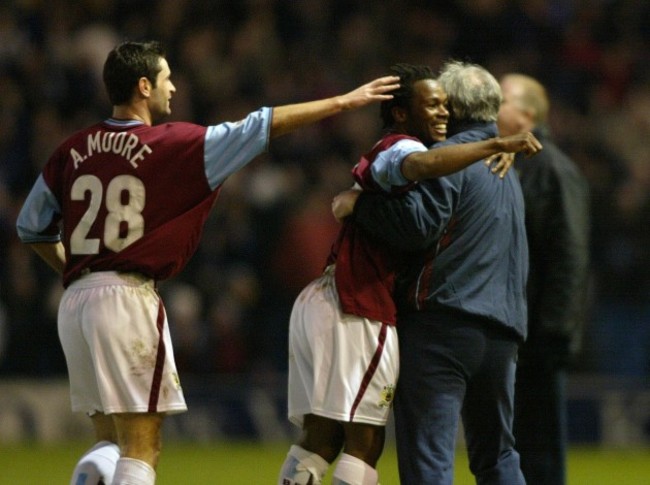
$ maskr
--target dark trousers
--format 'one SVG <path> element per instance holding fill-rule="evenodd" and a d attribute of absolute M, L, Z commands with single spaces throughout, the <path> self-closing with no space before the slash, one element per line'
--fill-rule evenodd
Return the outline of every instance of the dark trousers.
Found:
<path fill-rule="evenodd" d="M 567 427 L 568 423 L 565 390 L 566 372 L 551 361 L 540 356 L 531 362 L 526 358 L 517 369 L 516 380 L 514 432 L 517 449 L 520 453 L 522 470 L 528 483 L 538 485 L 564 485 L 566 480 L 566 465 Z"/>
<path fill-rule="evenodd" d="M 518 341 L 514 334 L 480 318 L 457 312 L 420 313 L 401 319 L 398 323 L 400 354 L 400 374 L 394 407 L 400 483 L 407 485 L 452 484 L 454 457 L 459 420 L 462 415 L 471 470 L 479 484 L 521 485 L 525 482 L 519 466 L 519 454 L 515 451 L 512 430 L 515 376 Z"/>

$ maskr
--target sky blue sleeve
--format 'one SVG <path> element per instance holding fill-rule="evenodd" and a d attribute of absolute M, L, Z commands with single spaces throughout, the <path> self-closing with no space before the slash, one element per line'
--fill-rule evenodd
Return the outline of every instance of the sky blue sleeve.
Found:
<path fill-rule="evenodd" d="M 212 126 L 208 126 L 205 138 L 204 158 L 206 176 L 212 190 L 214 190 L 225 181 L 227 177 L 239 170 L 256 157 L 268 149 L 272 116 L 272 108 L 266 107 L 249 114 L 246 118 L 237 122 L 227 122 Z"/>
<path fill-rule="evenodd" d="M 418 141 L 410 139 L 403 139 L 398 141 L 385 150 L 379 153 L 373 162 L 370 168 L 374 181 L 385 191 L 390 193 L 393 187 L 402 187 L 407 185 L 412 182 L 403 176 L 401 169 L 402 162 L 410 153 L 427 151 L 426 146 Z"/>
<path fill-rule="evenodd" d="M 60 216 L 61 210 L 59 204 L 54 195 L 46 184 L 42 175 L 40 175 L 31 190 L 18 216 L 16 224 L 17 232 L 21 241 L 26 243 L 43 242 L 56 242 L 60 241 L 60 234 L 44 233 L 51 226 L 53 221 Z"/>

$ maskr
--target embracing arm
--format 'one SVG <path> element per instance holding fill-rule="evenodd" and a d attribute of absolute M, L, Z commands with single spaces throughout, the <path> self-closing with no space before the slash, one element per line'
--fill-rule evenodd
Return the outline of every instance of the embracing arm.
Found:
<path fill-rule="evenodd" d="M 427 151 L 421 152 L 415 152 L 407 156 L 402 163 L 402 173 L 409 180 L 416 181 L 439 177 L 459 171 L 473 163 L 499 153 L 515 153 L 522 152 L 530 157 L 542 149 L 542 145 L 532 133 L 522 133 L 504 137 L 498 137 L 476 142 L 435 147 Z M 502 171 L 501 177 L 506 174 Z"/>
<path fill-rule="evenodd" d="M 389 92 L 399 87 L 399 76 L 385 76 L 365 84 L 346 94 L 333 97 L 303 103 L 274 107 L 271 128 L 271 138 L 283 135 L 303 126 L 313 123 L 342 112 L 363 107 L 371 103 L 391 99 L 393 96 Z"/>
<path fill-rule="evenodd" d="M 452 194 L 446 182 L 433 181 L 425 187 L 421 185 L 414 189 L 398 195 L 392 195 L 352 189 L 342 192 L 335 197 L 332 203 L 332 210 L 336 218 L 341 220 L 352 213 L 357 225 L 372 238 L 381 241 L 394 249 L 407 252 L 427 250 L 435 244 L 451 215 Z"/>

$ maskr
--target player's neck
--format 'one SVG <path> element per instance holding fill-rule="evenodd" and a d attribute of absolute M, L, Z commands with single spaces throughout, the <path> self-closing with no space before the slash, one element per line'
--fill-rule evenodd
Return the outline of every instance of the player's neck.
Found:
<path fill-rule="evenodd" d="M 151 114 L 147 108 L 142 106 L 130 104 L 125 105 L 121 105 L 113 106 L 112 118 L 122 120 L 136 120 L 141 121 L 147 125 L 152 126 L 152 119 Z"/>

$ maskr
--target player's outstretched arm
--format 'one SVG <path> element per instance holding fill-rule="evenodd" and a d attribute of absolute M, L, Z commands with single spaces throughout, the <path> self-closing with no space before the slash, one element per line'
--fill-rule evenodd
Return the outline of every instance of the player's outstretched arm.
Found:
<path fill-rule="evenodd" d="M 389 93 L 399 87 L 399 76 L 386 76 L 374 80 L 355 89 L 346 94 L 324 99 L 302 103 L 274 107 L 271 129 L 271 138 L 285 134 L 304 126 L 345 111 L 359 108 L 374 102 L 379 102 L 393 98 Z"/>
<path fill-rule="evenodd" d="M 415 181 L 444 176 L 462 170 L 473 163 L 499 153 L 517 153 L 522 152 L 530 157 L 542 149 L 541 143 L 535 138 L 533 134 L 528 132 L 504 137 L 497 137 L 482 141 L 455 145 L 450 145 L 433 148 L 425 152 L 416 152 L 407 156 L 402 163 L 402 173 L 408 180 Z"/>

